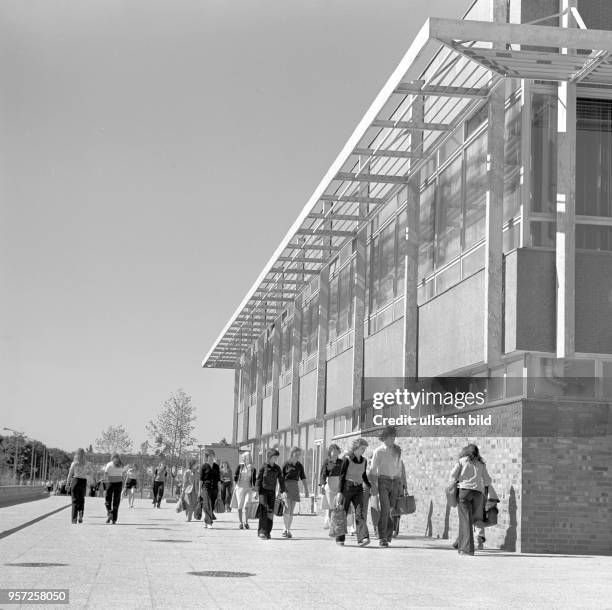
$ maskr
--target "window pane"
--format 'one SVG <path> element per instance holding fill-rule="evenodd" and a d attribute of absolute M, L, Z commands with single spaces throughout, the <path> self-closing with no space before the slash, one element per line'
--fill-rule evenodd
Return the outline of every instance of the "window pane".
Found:
<path fill-rule="evenodd" d="M 585 225 L 579 224 L 576 227 L 576 248 L 581 249 L 607 251 L 612 251 L 612 226 Z"/>
<path fill-rule="evenodd" d="M 348 330 L 352 323 L 351 319 L 352 301 L 352 264 L 348 264 L 341 271 L 339 275 L 338 290 L 338 323 L 337 330 L 338 334 L 342 334 Z"/>
<path fill-rule="evenodd" d="M 329 298 L 328 325 L 328 341 L 332 341 L 336 337 L 337 333 L 338 303 L 338 275 L 330 281 Z"/>
<path fill-rule="evenodd" d="M 466 151 L 466 195 L 465 218 L 465 249 L 469 248 L 485 237 L 485 213 L 487 182 L 487 134 L 483 133 L 480 137 L 469 146 Z"/>
<path fill-rule="evenodd" d="M 556 197 L 556 151 L 557 101 L 555 96 L 548 94 L 534 94 L 532 98 L 532 130 L 531 139 L 532 161 L 531 165 L 532 211 L 537 212 L 554 212 L 556 207 L 555 203 Z"/>
<path fill-rule="evenodd" d="M 391 225 L 384 229 L 380 237 L 379 244 L 379 277 L 377 299 L 377 304 L 378 308 L 382 307 L 388 303 L 393 299 L 394 293 L 395 263 L 395 238 L 396 226 L 393 222 Z"/>
<path fill-rule="evenodd" d="M 379 238 L 377 237 L 371 241 L 371 245 L 369 250 L 370 254 L 369 275 L 370 297 L 370 313 L 377 310 L 377 298 L 379 278 L 378 263 L 379 258 L 378 251 Z"/>
<path fill-rule="evenodd" d="M 442 172 L 440 176 L 435 218 L 436 234 L 436 241 L 435 264 L 438 268 L 458 255 L 460 251 L 460 245 L 462 218 L 462 158 L 460 157 L 451 163 L 449 167 Z"/>
<path fill-rule="evenodd" d="M 433 271 L 434 238 L 434 213 L 435 185 L 431 184 L 421 193 L 419 232 L 419 268 L 418 275 L 420 280 Z"/>
<path fill-rule="evenodd" d="M 533 246 L 538 247 L 555 247 L 556 233 L 556 226 L 554 222 L 541 222 L 531 221 L 531 235 Z"/>
<path fill-rule="evenodd" d="M 577 99 L 576 165 L 576 213 L 582 215 L 603 216 L 608 217 L 612 216 L 612 100 Z"/>
<path fill-rule="evenodd" d="M 407 218 L 407 212 L 403 211 L 399 216 L 397 238 L 398 243 L 397 247 L 398 253 L 398 258 L 396 272 L 396 280 L 397 286 L 396 295 L 399 296 L 404 293 L 405 275 L 405 258 L 407 254 L 407 242 L 406 238 Z"/>

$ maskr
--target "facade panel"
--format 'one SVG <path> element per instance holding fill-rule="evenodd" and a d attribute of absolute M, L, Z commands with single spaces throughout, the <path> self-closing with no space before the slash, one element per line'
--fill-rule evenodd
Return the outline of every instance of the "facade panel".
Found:
<path fill-rule="evenodd" d="M 327 362 L 326 410 L 324 411 L 328 414 L 341 409 L 352 406 L 352 393 L 353 389 L 352 385 L 353 371 L 353 349 L 351 348 Z"/>

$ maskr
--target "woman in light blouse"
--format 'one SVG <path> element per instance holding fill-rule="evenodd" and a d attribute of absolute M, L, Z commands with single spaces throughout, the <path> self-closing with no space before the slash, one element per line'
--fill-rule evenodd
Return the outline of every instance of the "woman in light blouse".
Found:
<path fill-rule="evenodd" d="M 249 529 L 248 516 L 245 509 L 246 503 L 253 493 L 255 489 L 256 479 L 257 473 L 255 468 L 252 463 L 251 453 L 247 451 L 242 454 L 242 461 L 238 466 L 234 474 L 235 494 L 238 512 L 239 525 L 239 529 Z"/>
<path fill-rule="evenodd" d="M 197 459 L 191 459 L 188 464 L 188 468 L 183 474 L 182 497 L 184 503 L 187 521 L 191 522 L 196 505 L 197 499 L 196 476 L 194 472 L 194 468 L 197 463 Z"/>
<path fill-rule="evenodd" d="M 83 523 L 84 507 L 88 479 L 93 476 L 92 468 L 85 458 L 85 452 L 83 448 L 79 448 L 75 453 L 74 460 L 70 467 L 67 479 L 67 486 L 70 490 L 72 501 L 72 524 Z"/>

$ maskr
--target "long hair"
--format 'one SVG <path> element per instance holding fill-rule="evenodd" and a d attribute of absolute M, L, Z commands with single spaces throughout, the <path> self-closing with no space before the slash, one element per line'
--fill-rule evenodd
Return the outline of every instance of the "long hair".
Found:
<path fill-rule="evenodd" d="M 354 456 L 354 452 L 361 447 L 368 447 L 368 443 L 365 439 L 361 438 L 357 438 L 352 441 L 350 448 L 348 451 L 348 456 L 351 458 L 355 457 Z"/>
<path fill-rule="evenodd" d="M 341 451 L 340 447 L 337 444 L 333 443 L 328 447 L 328 449 L 327 453 L 328 457 L 331 457 L 331 453 L 334 449 L 340 456 Z"/>
<path fill-rule="evenodd" d="M 252 466 L 252 457 L 250 452 L 246 451 L 241 454 L 242 459 L 242 463 L 245 467 L 247 464 L 247 457 L 248 459 L 248 464 Z"/>
<path fill-rule="evenodd" d="M 75 453 L 74 458 L 74 462 L 79 464 L 80 465 L 84 465 L 86 462 L 85 456 L 85 452 L 83 448 L 78 448 Z"/>
<path fill-rule="evenodd" d="M 478 449 L 477 445 L 473 444 L 469 444 L 463 448 L 460 454 L 459 458 L 467 457 L 470 462 L 479 461 L 484 464 L 484 461 L 481 456 Z"/>

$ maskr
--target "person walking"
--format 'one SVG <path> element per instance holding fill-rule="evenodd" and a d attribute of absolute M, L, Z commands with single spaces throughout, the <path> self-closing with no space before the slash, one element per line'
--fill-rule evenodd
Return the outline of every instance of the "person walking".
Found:
<path fill-rule="evenodd" d="M 394 443 L 398 432 L 394 426 L 386 426 L 379 436 L 383 444 L 374 451 L 370 473 L 371 489 L 371 496 L 377 496 L 380 507 L 378 526 L 379 543 L 380 547 L 388 547 L 392 539 L 394 525 L 391 516 L 391 510 L 396 504 L 401 488 L 401 448 Z"/>
<path fill-rule="evenodd" d="M 450 484 L 456 483 L 458 491 L 458 503 L 459 531 L 455 547 L 461 555 L 474 555 L 474 538 L 473 527 L 475 521 L 483 521 L 482 511 L 485 505 L 485 489 L 491 485 L 491 479 L 485 464 L 480 455 L 478 447 L 474 444 L 469 444 L 461 450 L 458 462 L 451 471 L 449 479 Z"/>
<path fill-rule="evenodd" d="M 257 475 L 256 470 L 252 463 L 251 453 L 247 451 L 242 454 L 242 461 L 238 466 L 234 474 L 235 493 L 239 524 L 239 529 L 249 529 L 248 516 L 246 515 L 245 506 L 255 488 Z"/>
<path fill-rule="evenodd" d="M 232 482 L 232 473 L 230 465 L 226 460 L 220 463 L 220 487 L 221 501 L 222 501 L 226 512 L 231 512 Z"/>
<path fill-rule="evenodd" d="M 365 490 L 372 488 L 366 472 L 367 462 L 363 455 L 368 445 L 367 441 L 361 437 L 353 441 L 347 455 L 343 458 L 339 480 L 339 491 L 334 501 L 334 506 L 341 506 L 347 514 L 350 506 L 354 507 L 357 541 L 359 546 L 367 546 L 370 542 L 369 534 L 366 522 L 367 518 L 365 496 Z M 345 535 L 340 535 L 336 537 L 336 544 L 343 546 L 345 542 Z"/>
<path fill-rule="evenodd" d="M 166 464 L 163 454 L 160 458 L 160 463 L 154 472 L 153 489 L 153 505 L 159 509 L 164 493 L 165 482 L 168 474 L 168 470 Z"/>
<path fill-rule="evenodd" d="M 329 519 L 331 515 L 331 509 L 335 498 L 339 490 L 339 483 L 342 461 L 340 458 L 341 448 L 336 444 L 330 444 L 327 453 L 327 458 L 321 467 L 319 482 L 321 494 L 325 496 L 328 508 L 324 523 L 324 529 L 329 528 Z"/>
<path fill-rule="evenodd" d="M 124 475 L 122 462 L 118 453 L 113 453 L 111 460 L 106 466 L 104 470 L 106 483 L 106 491 L 105 504 L 107 512 L 107 518 L 106 523 L 116 524 L 118 515 L 118 511 L 121 498 L 122 486 Z"/>
<path fill-rule="evenodd" d="M 125 476 L 125 489 L 128 496 L 128 502 L 129 508 L 134 508 L 134 502 L 135 492 L 137 488 L 137 471 L 135 465 L 129 465 L 126 471 Z"/>
<path fill-rule="evenodd" d="M 213 521 L 217 518 L 214 514 L 214 506 L 217 498 L 220 475 L 219 466 L 215 462 L 215 452 L 212 450 L 206 450 L 204 454 L 205 461 L 200 470 L 200 496 L 203 502 L 203 506 L 204 524 L 207 529 L 212 529 Z"/>
<path fill-rule="evenodd" d="M 92 476 L 92 468 L 90 463 L 86 460 L 84 448 L 78 448 L 75 453 L 74 458 L 69 470 L 67 480 L 67 486 L 70 491 L 72 502 L 72 517 L 71 515 L 72 524 L 83 523 L 85 498 L 88 478 Z"/>
<path fill-rule="evenodd" d="M 394 507 L 392 519 L 393 523 L 393 538 L 397 537 L 399 534 L 399 528 L 400 526 L 401 514 L 396 507 Z M 401 472 L 400 477 L 401 483 L 400 492 L 400 496 L 406 495 L 407 491 L 407 480 L 404 462 L 402 461 L 400 462 L 401 468 Z"/>
<path fill-rule="evenodd" d="M 292 539 L 291 527 L 293 519 L 293 513 L 295 506 L 300 501 L 299 484 L 301 480 L 304 490 L 305 497 L 309 497 L 309 492 L 304 469 L 300 459 L 302 451 L 299 447 L 294 447 L 291 451 L 289 460 L 283 465 L 282 472 L 285 484 L 287 498 L 286 503 L 286 507 L 283 513 L 283 517 L 285 528 L 281 537 Z"/>
<path fill-rule="evenodd" d="M 282 499 L 286 500 L 286 487 L 281 469 L 277 463 L 279 453 L 277 449 L 269 449 L 266 454 L 266 462 L 261 468 L 258 473 L 256 481 L 257 490 L 259 497 L 259 520 L 258 535 L 260 539 L 267 540 L 271 539 L 271 532 L 273 525 L 274 509 L 276 497 L 276 489 L 278 484 L 280 490 Z"/>
<path fill-rule="evenodd" d="M 182 498 L 186 514 L 186 519 L 189 523 L 192 520 L 197 501 L 196 478 L 194 471 L 197 460 L 192 458 L 188 463 L 188 467 L 183 474 L 182 491 L 181 498 Z"/>

